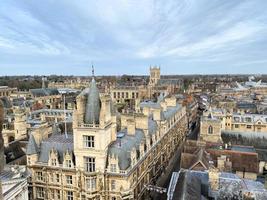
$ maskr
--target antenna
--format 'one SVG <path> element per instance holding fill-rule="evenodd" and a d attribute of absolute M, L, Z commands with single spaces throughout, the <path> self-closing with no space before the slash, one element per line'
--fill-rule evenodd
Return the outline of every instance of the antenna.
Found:
<path fill-rule="evenodd" d="M 63 95 L 64 111 L 64 118 L 65 132 L 65 137 L 68 138 L 67 131 L 66 117 L 65 103 L 65 95 Z"/>

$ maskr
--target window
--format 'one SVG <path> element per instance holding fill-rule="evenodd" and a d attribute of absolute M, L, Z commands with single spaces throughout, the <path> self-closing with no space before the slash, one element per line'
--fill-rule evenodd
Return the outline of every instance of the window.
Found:
<path fill-rule="evenodd" d="M 116 98 L 116 92 L 113 93 L 114 98 Z"/>
<path fill-rule="evenodd" d="M 43 179 L 42 172 L 37 172 L 37 180 L 42 181 L 43 181 Z"/>
<path fill-rule="evenodd" d="M 116 172 L 116 164 L 110 164 L 110 171 L 112 172 Z"/>
<path fill-rule="evenodd" d="M 90 172 L 94 172 L 95 170 L 95 158 L 91 157 L 84 157 L 84 167 L 85 171 Z"/>
<path fill-rule="evenodd" d="M 245 120 L 246 118 L 246 122 L 251 122 L 252 121 L 250 117 L 246 117 Z"/>
<path fill-rule="evenodd" d="M 54 177 L 52 173 L 50 175 L 50 181 L 53 182 L 54 182 Z"/>
<path fill-rule="evenodd" d="M 91 178 L 93 177 L 86 179 L 86 186 L 88 190 L 92 190 L 91 191 L 96 189 L 96 178 L 95 177 Z"/>
<path fill-rule="evenodd" d="M 67 191 L 67 200 L 73 200 L 73 192 L 71 191 Z"/>
<path fill-rule="evenodd" d="M 55 190 L 55 194 L 57 199 L 59 200 L 61 198 L 60 194 L 60 190 Z"/>
<path fill-rule="evenodd" d="M 93 148 L 94 146 L 94 136 L 90 136 L 84 135 L 83 138 L 84 147 L 87 148 Z"/>
<path fill-rule="evenodd" d="M 129 93 L 127 91 L 126 93 L 126 97 L 128 100 L 129 96 Z"/>
<path fill-rule="evenodd" d="M 239 128 L 239 124 L 235 124 L 235 128 Z"/>
<path fill-rule="evenodd" d="M 208 132 L 209 134 L 213 134 L 213 127 L 210 125 L 208 128 Z"/>
<path fill-rule="evenodd" d="M 132 92 L 132 98 L 135 98 L 135 94 L 136 93 Z"/>
<path fill-rule="evenodd" d="M 65 162 L 65 164 L 67 168 L 71 168 L 72 167 L 72 163 L 70 159 L 67 159 Z"/>
<path fill-rule="evenodd" d="M 50 197 L 51 199 L 55 199 L 55 194 L 53 189 L 51 189 L 50 192 Z"/>
<path fill-rule="evenodd" d="M 139 94 L 137 93 L 136 93 L 136 97 L 137 99 Z"/>
<path fill-rule="evenodd" d="M 70 175 L 66 175 L 66 183 L 70 185 L 72 185 L 73 181 L 72 180 L 72 176 Z"/>
<path fill-rule="evenodd" d="M 124 92 L 122 92 L 122 98 L 124 98 Z"/>
<path fill-rule="evenodd" d="M 240 120 L 240 118 L 238 117 L 234 117 L 234 121 L 239 122 Z"/>
<path fill-rule="evenodd" d="M 56 180 L 59 184 L 60 181 L 60 177 L 59 174 L 56 174 Z"/>
<path fill-rule="evenodd" d="M 253 127 L 251 125 L 247 125 L 247 129 L 251 129 Z"/>
<path fill-rule="evenodd" d="M 51 161 L 51 165 L 53 166 L 57 166 L 57 162 L 56 158 L 52 158 Z"/>
<path fill-rule="evenodd" d="M 38 198 L 44 199 L 44 188 L 40 187 L 36 187 L 36 191 L 37 197 Z"/>
<path fill-rule="evenodd" d="M 112 197 L 112 200 L 116 200 L 116 197 Z"/>
<path fill-rule="evenodd" d="M 115 190 L 116 188 L 116 184 L 115 180 L 111 180 L 111 190 Z"/>
<path fill-rule="evenodd" d="M 117 95 L 119 99 L 120 97 L 120 92 L 116 93 L 119 95 Z"/>

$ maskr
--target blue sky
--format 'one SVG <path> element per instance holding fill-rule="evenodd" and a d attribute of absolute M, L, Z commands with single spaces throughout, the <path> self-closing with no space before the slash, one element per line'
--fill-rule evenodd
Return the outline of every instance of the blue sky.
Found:
<path fill-rule="evenodd" d="M 163 74 L 184 74 L 241 73 L 267 73 L 267 0 L 111 0 L 74 0 L 47 0 L 43 1 L 29 0 L 7 0 L 0 2 L 0 75 L 38 74 L 43 75 L 54 74 L 73 75 L 85 75 L 90 74 L 91 61 L 94 63 L 96 75 L 147 74 L 150 65 L 160 65 Z"/>

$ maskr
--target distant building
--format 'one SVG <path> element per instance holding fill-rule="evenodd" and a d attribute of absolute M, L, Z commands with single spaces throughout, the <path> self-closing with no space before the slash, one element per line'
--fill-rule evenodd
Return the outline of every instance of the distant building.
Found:
<path fill-rule="evenodd" d="M 17 92 L 17 88 L 11 88 L 7 86 L 0 86 L 0 97 L 6 96 L 7 97 L 8 97 L 12 94 Z"/>

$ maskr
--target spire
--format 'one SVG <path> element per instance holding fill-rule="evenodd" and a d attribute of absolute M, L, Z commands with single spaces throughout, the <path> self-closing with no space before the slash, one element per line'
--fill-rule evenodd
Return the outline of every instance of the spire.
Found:
<path fill-rule="evenodd" d="M 94 67 L 92 63 L 92 78 L 94 78 Z"/>
<path fill-rule="evenodd" d="M 100 107 L 100 100 L 99 91 L 96 84 L 94 77 L 94 68 L 92 64 L 92 80 L 89 88 L 89 92 L 87 98 L 86 108 L 85 117 L 85 123 L 92 124 L 97 124 L 99 123 Z"/>
<path fill-rule="evenodd" d="M 27 147 L 26 154 L 28 155 L 37 154 L 38 152 L 38 148 L 35 140 L 33 135 L 30 133 L 30 136 L 29 141 Z"/>
<path fill-rule="evenodd" d="M 45 89 L 46 85 L 45 87 L 45 81 L 47 80 L 46 77 L 42 77 L 42 89 Z"/>

